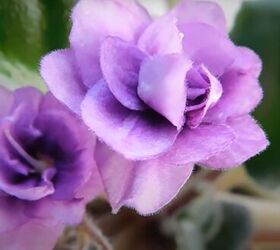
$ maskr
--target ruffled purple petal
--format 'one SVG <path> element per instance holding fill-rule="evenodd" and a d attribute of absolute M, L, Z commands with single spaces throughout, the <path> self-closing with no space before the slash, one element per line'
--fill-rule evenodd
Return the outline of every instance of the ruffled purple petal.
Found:
<path fill-rule="evenodd" d="M 252 117 L 248 115 L 233 118 L 229 118 L 226 124 L 232 129 L 236 137 L 235 141 L 225 150 L 214 155 L 207 160 L 201 162 L 201 166 L 202 165 L 208 168 L 215 169 L 223 169 L 235 167 L 239 166 L 247 160 L 252 157 L 266 149 L 269 143 L 263 131 Z"/>
<path fill-rule="evenodd" d="M 175 126 L 179 129 L 184 125 L 184 118 L 187 96 L 187 87 L 185 82 L 187 71 L 192 67 L 192 63 L 181 55 L 179 54 L 169 54 L 171 55 L 157 56 L 149 58 L 142 64 L 139 77 L 138 93 L 141 99 L 150 107 L 165 117 Z"/>
<path fill-rule="evenodd" d="M 175 7 L 170 13 L 178 18 L 178 24 L 195 23 L 203 23 L 213 27 L 223 34 L 227 34 L 226 19 L 223 10 L 217 3 L 204 1 L 183 0 L 177 5 Z"/>
<path fill-rule="evenodd" d="M 5 232 L 0 234 L 0 245 L 2 249 L 9 250 L 48 250 L 53 249 L 58 238 L 64 229 L 63 225 L 58 224 L 51 227 L 45 226 L 35 221 L 31 221 L 13 230 Z"/>
<path fill-rule="evenodd" d="M 35 131 L 32 127 L 32 123 L 38 112 L 40 103 L 42 99 L 43 95 L 38 89 L 31 87 L 25 87 L 17 89 L 13 93 L 13 102 L 12 109 L 10 115 L 12 117 L 9 122 L 13 123 L 14 128 L 13 129 L 16 136 L 20 136 L 20 134 L 27 134 L 32 137 L 38 135 L 38 131 Z M 28 110 L 28 112 L 25 111 Z"/>
<path fill-rule="evenodd" d="M 15 229 L 27 222 L 28 222 L 29 219 L 25 214 L 24 210 L 25 208 L 23 203 L 12 197 L 8 197 L 4 192 L 3 194 L 1 190 L 2 195 L 0 195 L 0 216 L 1 220 L 0 227 L 0 235 L 4 233 L 6 231 L 10 231 Z"/>
<path fill-rule="evenodd" d="M 105 142 L 111 147 L 125 156 L 130 159 L 146 159 L 157 155 L 167 150 L 174 142 L 177 136 L 177 132 L 176 128 L 162 117 L 161 117 L 154 112 L 141 112 L 128 110 L 117 101 L 111 93 L 105 81 L 103 79 L 95 85 L 89 91 L 82 105 L 82 117 L 85 122 L 96 134 L 101 140 Z"/>
<path fill-rule="evenodd" d="M 174 165 L 166 163 L 160 159 L 140 162 L 130 161 L 118 154 L 112 151 L 104 144 L 99 143 L 96 150 L 96 157 L 98 166 L 106 188 L 107 194 L 114 212 L 116 213 L 122 205 L 134 208 L 141 214 L 146 215 L 156 212 L 172 200 L 176 195 L 192 173 L 193 168 L 193 164 L 183 165 Z"/>
<path fill-rule="evenodd" d="M 13 101 L 13 97 L 12 92 L 5 88 L 1 86 L 0 87 L 0 119 L 8 114 L 11 110 Z"/>
<path fill-rule="evenodd" d="M 205 121 L 223 121 L 228 117 L 244 115 L 252 112 L 255 108 L 260 102 L 263 96 L 263 93 L 260 85 L 258 79 L 257 79 L 249 74 L 241 74 L 232 71 L 225 74 L 220 80 L 222 84 L 223 88 L 223 94 L 219 101 L 212 109 L 208 110 L 208 113 L 206 114 Z"/>
<path fill-rule="evenodd" d="M 200 23 L 190 23 L 177 26 L 184 35 L 183 42 L 183 47 L 186 54 L 192 60 L 197 64 L 202 64 L 215 76 L 221 76 L 226 70 L 229 67 L 233 64 L 237 52 L 234 44 L 230 41 L 228 37 L 224 35 L 219 32 L 214 28 L 206 24 Z"/>
<path fill-rule="evenodd" d="M 260 58 L 255 52 L 248 48 L 244 47 L 238 47 L 238 52 L 239 52 L 235 61 L 231 68 L 231 70 L 236 71 L 241 74 L 249 74 L 256 78 L 258 78 L 260 75 L 262 68 L 262 62 Z"/>
<path fill-rule="evenodd" d="M 55 97 L 70 108 L 74 112 L 80 114 L 80 105 L 85 95 L 86 88 L 82 83 L 79 75 L 79 71 L 76 65 L 74 56 L 71 50 L 59 50 L 61 51 L 56 51 L 44 57 L 41 62 L 41 74 L 49 89 Z"/>
<path fill-rule="evenodd" d="M 17 89 L 13 92 L 14 98 L 13 106 L 13 110 L 17 109 L 18 107 L 24 105 L 29 107 L 31 112 L 29 113 L 36 114 L 38 111 L 39 105 L 43 96 L 43 94 L 37 89 L 33 87 L 25 87 Z"/>
<path fill-rule="evenodd" d="M 118 101 L 128 108 L 134 110 L 145 110 L 145 105 L 138 96 L 137 91 L 139 71 L 140 71 L 140 66 L 145 57 L 146 57 L 144 53 L 140 51 L 137 47 L 118 38 L 108 37 L 103 43 L 101 47 L 100 57 L 100 61 L 103 75 L 107 83 L 110 90 Z"/>
<path fill-rule="evenodd" d="M 202 124 L 195 129 L 190 129 L 186 128 L 180 133 L 176 141 L 170 150 L 163 157 L 166 161 L 175 164 L 182 164 L 195 163 L 200 161 L 205 160 L 212 156 L 216 155 L 218 153 L 226 150 L 235 140 L 235 135 L 230 127 L 223 125 Z"/>
<path fill-rule="evenodd" d="M 71 48 L 74 48 L 76 58 L 82 74 L 83 80 L 86 86 L 90 87 L 102 78 L 99 62 L 100 45 L 107 36 L 114 36 L 130 42 L 135 42 L 150 22 L 150 17 L 142 7 L 133 0 L 126 1 L 114 0 L 80 0 L 73 10 L 72 17 L 73 24 L 70 37 Z"/>
<path fill-rule="evenodd" d="M 53 225 L 55 223 L 59 223 L 68 225 L 72 225 L 80 223 L 84 214 L 85 210 L 85 205 L 86 200 L 82 199 L 75 199 L 67 201 L 60 201 L 54 200 L 50 197 L 45 198 L 32 203 L 25 204 L 25 215 L 29 217 L 29 219 L 35 219 L 49 226 Z"/>
<path fill-rule="evenodd" d="M 1 249 L 10 250 L 39 250 L 37 249 L 47 250 L 52 249 L 57 239 L 62 232 L 63 226 L 54 221 L 50 222 L 49 220 L 41 221 L 28 217 L 28 214 L 26 212 L 26 203 L 12 197 L 8 197 L 3 194 L 2 193 L 0 201 L 0 215 L 1 219 L 0 228 L 0 243 Z"/>
<path fill-rule="evenodd" d="M 40 108 L 40 114 L 51 113 L 55 117 L 67 124 L 68 129 L 71 129 L 71 137 L 76 137 L 73 135 L 77 135 L 76 139 L 83 147 L 78 148 L 74 145 L 77 155 L 78 153 L 78 161 L 73 162 L 73 164 L 69 164 L 69 168 L 64 168 L 60 175 L 60 182 L 56 186 L 56 191 L 57 193 L 56 198 L 66 197 L 71 195 L 78 199 L 84 199 L 88 201 L 91 200 L 104 190 L 103 188 L 100 176 L 92 153 L 94 149 L 96 141 L 95 135 L 89 131 L 79 119 L 75 119 L 71 113 L 66 111 L 63 105 L 54 98 L 54 96 L 49 93 L 44 96 Z M 67 136 L 65 135 L 60 138 L 62 143 Z M 78 177 L 73 182 L 73 173 Z M 65 132 L 65 129 L 60 130 Z M 67 144 L 69 146 L 69 140 Z"/>
<path fill-rule="evenodd" d="M 55 190 L 51 182 L 43 182 L 37 186 L 36 185 L 36 181 L 30 180 L 26 182 L 19 184 L 17 184 L 9 182 L 2 177 L 2 175 L 1 174 L 0 184 L 1 182 L 0 187 L 2 191 L 4 191 L 8 194 L 16 197 L 23 200 L 30 200 L 28 201 L 38 200 L 45 197 L 50 194 L 54 193 Z"/>
<path fill-rule="evenodd" d="M 182 53 L 182 36 L 176 25 L 177 19 L 171 15 L 166 15 L 156 20 L 148 26 L 148 28 L 144 31 L 138 42 L 138 47 L 150 55 L 158 55 L 176 53 Z"/>

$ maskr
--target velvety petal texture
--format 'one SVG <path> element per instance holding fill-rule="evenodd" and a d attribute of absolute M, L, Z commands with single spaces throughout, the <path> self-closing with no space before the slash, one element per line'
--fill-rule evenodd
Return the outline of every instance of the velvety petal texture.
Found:
<path fill-rule="evenodd" d="M 179 129 L 183 126 L 185 120 L 184 116 L 187 98 L 187 87 L 185 83 L 186 73 L 192 66 L 191 62 L 179 54 L 170 54 L 165 56 L 156 56 L 148 59 L 142 64 L 139 77 L 138 92 L 140 97 L 147 105 L 170 121 L 175 126 Z"/>
<path fill-rule="evenodd" d="M 236 118 L 229 118 L 226 123 L 233 131 L 236 137 L 232 144 L 226 149 L 214 155 L 205 161 L 202 162 L 202 165 L 209 168 L 218 169 L 225 169 L 239 166 L 245 161 L 253 156 L 257 155 L 265 149 L 269 144 L 263 131 L 252 117 L 247 115 L 243 116 L 240 116 Z"/>
<path fill-rule="evenodd" d="M 121 105 L 109 90 L 107 83 L 103 79 L 91 88 L 82 104 L 82 117 L 86 124 L 95 132 L 97 136 L 111 147 L 117 151 L 121 151 L 127 158 L 134 159 L 143 159 L 150 158 L 168 150 L 175 140 L 177 136 L 177 131 L 175 127 L 162 117 L 153 112 L 144 113 L 130 110 Z"/>
<path fill-rule="evenodd" d="M 138 75 L 140 70 L 140 66 L 146 55 L 137 48 L 137 47 L 117 38 L 110 37 L 105 40 L 102 45 L 100 59 L 102 71 L 105 79 L 107 83 L 110 90 L 118 101 L 123 105 L 128 108 L 134 110 L 141 110 L 145 109 L 145 105 L 138 96 L 137 91 L 138 79 Z"/>
<path fill-rule="evenodd" d="M 140 37 L 138 43 L 139 48 L 151 55 L 164 54 L 178 53 L 182 53 L 182 35 L 179 31 L 177 25 L 177 18 L 171 15 L 167 15 L 162 17 L 150 24 Z"/>
<path fill-rule="evenodd" d="M 72 110 L 76 113 L 80 113 L 80 105 L 86 92 L 86 89 L 82 82 L 80 77 L 76 69 L 74 57 L 73 52 L 69 50 L 62 50 L 53 52 L 46 56 L 44 58 L 41 62 L 41 74 L 49 89 L 55 96 L 59 100 L 63 102 Z"/>
<path fill-rule="evenodd" d="M 33 221 L 25 224 L 19 227 L 18 229 L 7 232 L 0 234 L 0 245 L 1 247 L 5 246 L 4 250 L 18 250 L 16 249 L 25 250 L 49 250 L 53 249 L 57 240 L 59 236 L 63 230 L 63 226 L 59 224 L 51 227 L 47 227 L 41 224 L 37 221 Z"/>
<path fill-rule="evenodd" d="M 49 93 L 44 95 L 34 88 L 30 87 L 24 87 L 11 92 L 1 87 L 0 94 L 4 100 L 8 100 L 5 106 L 1 106 L 0 127 L 0 215 L 1 219 L 0 234 L 0 246 L 4 249 L 52 249 L 64 226 L 70 224 L 79 223 L 82 218 L 86 202 L 93 198 L 103 190 L 99 173 L 94 158 L 95 138 L 82 123 Z M 13 241 L 10 236 L 13 235 Z"/>
<path fill-rule="evenodd" d="M 140 35 L 150 22 L 150 17 L 146 11 L 138 4 L 133 0 L 122 1 L 120 0 L 80 0 L 74 8 L 72 14 L 72 19 L 73 25 L 70 36 L 70 42 L 75 54 L 80 71 L 85 85 L 89 87 L 101 78 L 102 74 L 100 68 L 99 54 L 101 45 L 104 39 L 109 36 L 115 36 L 130 42 L 136 41 Z"/>
<path fill-rule="evenodd" d="M 260 102 L 263 96 L 263 93 L 259 83 L 259 80 L 253 77 L 249 74 L 244 75 L 233 71 L 224 74 L 221 80 L 223 88 L 223 94 L 219 101 L 213 108 L 209 110 L 206 120 L 210 121 L 223 120 L 229 117 L 234 117 L 247 114 L 255 109 Z"/>
<path fill-rule="evenodd" d="M 96 151 L 96 159 L 99 166 L 105 187 L 114 212 L 118 211 L 120 207 L 124 205 L 130 207 L 134 208 L 141 214 L 149 214 L 153 213 L 167 204 L 170 200 L 176 196 L 180 189 L 190 176 L 193 169 L 193 164 L 176 165 L 167 163 L 159 157 L 157 160 L 137 161 L 129 161 L 119 154 L 112 151 L 104 144 L 98 143 Z"/>
<path fill-rule="evenodd" d="M 183 48 L 185 53 L 197 64 L 201 64 L 205 65 L 210 72 L 215 76 L 219 76 L 223 75 L 228 67 L 232 65 L 235 59 L 236 55 L 236 48 L 232 42 L 224 35 L 211 26 L 203 23 L 187 23 L 179 26 L 179 30 L 183 33 Z M 202 38 L 202 33 L 204 38 Z"/>
<path fill-rule="evenodd" d="M 171 15 L 176 16 L 177 20 L 178 20 L 178 24 L 197 23 L 201 23 L 206 24 L 214 28 L 221 33 L 227 35 L 226 23 L 226 19 L 222 8 L 218 4 L 213 1 L 199 1 L 187 0 L 183 0 L 177 4 L 171 12 Z"/>
<path fill-rule="evenodd" d="M 265 149 L 268 143 L 263 131 L 249 116 L 260 102 L 263 94 L 258 80 L 262 67 L 261 59 L 250 49 L 235 45 L 230 39 L 227 33 L 225 16 L 220 6 L 210 1 L 183 0 L 165 15 L 154 19 L 150 17 L 146 10 L 134 0 L 79 0 L 73 10 L 69 49 L 52 53 L 43 58 L 41 72 L 44 79 L 51 92 L 62 102 L 77 114 L 99 141 L 96 150 L 97 166 L 109 200 L 115 213 L 122 206 L 134 207 L 140 214 L 152 214 L 170 201 L 189 177 L 195 163 L 211 168 L 228 168 L 241 164 L 251 157 Z M 56 190 L 56 201 L 71 195 L 78 182 L 72 182 L 69 192 Z M 12 167 L 22 172 L 26 171 L 13 161 Z M 66 172 L 59 172 L 67 180 L 72 178 Z M 68 182 L 61 182 L 61 190 L 68 186 Z M 46 180 L 50 179 L 51 173 L 45 173 Z"/>
<path fill-rule="evenodd" d="M 164 157 L 166 160 L 175 164 L 185 164 L 198 162 L 204 159 L 207 159 L 212 156 L 226 149 L 233 143 L 235 139 L 235 135 L 230 127 L 223 125 L 218 125 L 204 124 L 195 129 L 185 129 L 181 132 L 176 141 L 172 147 L 169 151 Z"/>

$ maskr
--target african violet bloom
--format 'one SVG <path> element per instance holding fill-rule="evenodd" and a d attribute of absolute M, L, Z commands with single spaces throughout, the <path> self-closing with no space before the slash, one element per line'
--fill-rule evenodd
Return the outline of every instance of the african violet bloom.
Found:
<path fill-rule="evenodd" d="M 13 93 L 0 87 L 0 215 L 1 219 L 0 228 L 0 243 L 1 249 L 10 250 L 20 249 L 25 250 L 51 249 L 62 230 L 65 224 L 79 223 L 83 214 L 85 203 L 100 191 L 100 182 L 94 159 L 94 154 L 95 141 L 86 127 L 82 124 L 61 104 L 50 94 L 42 95 L 37 89 L 26 87 L 17 90 Z"/>
<path fill-rule="evenodd" d="M 224 169 L 237 166 L 266 148 L 268 143 L 263 131 L 249 114 L 258 104 L 262 98 L 262 91 L 258 79 L 261 69 L 261 62 L 258 56 L 250 49 L 234 45 L 227 35 L 225 18 L 222 9 L 214 3 L 206 2 L 183 1 L 168 13 L 160 18 L 153 20 L 144 8 L 132 0 L 80 0 L 73 10 L 72 17 L 73 24 L 70 36 L 70 48 L 49 54 L 42 60 L 41 73 L 51 92 L 73 111 L 80 115 L 85 122 L 103 143 L 99 142 L 96 151 L 96 159 L 112 207 L 116 211 L 123 205 L 133 207 L 143 214 L 155 212 L 171 200 L 191 174 L 195 163 L 208 168 L 217 169 Z"/>

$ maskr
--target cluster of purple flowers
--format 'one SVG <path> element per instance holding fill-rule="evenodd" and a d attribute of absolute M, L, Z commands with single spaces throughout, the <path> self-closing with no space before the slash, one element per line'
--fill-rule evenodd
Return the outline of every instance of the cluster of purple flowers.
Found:
<path fill-rule="evenodd" d="M 70 35 L 70 48 L 53 52 L 43 58 L 41 64 L 41 74 L 50 91 L 46 96 L 32 88 L 23 88 L 12 93 L 0 88 L 0 204 L 1 224 L 0 245 L 13 244 L 9 249 L 50 249 L 63 229 L 64 225 L 78 223 L 81 219 L 86 203 L 104 191 L 115 213 L 123 206 L 135 208 L 142 215 L 156 212 L 173 198 L 191 175 L 195 164 L 212 169 L 225 169 L 238 166 L 267 147 L 268 143 L 265 134 L 249 114 L 262 100 L 262 92 L 258 79 L 262 65 L 260 59 L 252 50 L 232 44 L 227 34 L 225 17 L 220 7 L 214 3 L 184 0 L 168 13 L 154 21 L 143 7 L 133 0 L 79 0 L 72 13 L 72 27 Z M 35 231 L 38 236 L 35 241 L 30 239 Z M 16 236 L 17 240 L 8 239 Z"/>

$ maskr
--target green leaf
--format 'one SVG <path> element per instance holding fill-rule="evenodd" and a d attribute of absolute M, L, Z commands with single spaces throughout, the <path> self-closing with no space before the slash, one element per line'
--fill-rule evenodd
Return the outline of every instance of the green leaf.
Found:
<path fill-rule="evenodd" d="M 207 244 L 207 250 L 241 250 L 246 249 L 246 245 L 253 232 L 253 224 L 250 215 L 249 211 L 244 207 L 236 204 L 223 202 L 221 205 L 222 208 L 221 215 L 223 217 L 223 221 L 219 230 L 214 238 L 210 240 Z"/>
<path fill-rule="evenodd" d="M 52 50 L 66 47 L 68 42 L 69 18 L 71 8 L 76 0 L 0 0 L 0 76 L 1 84 L 5 84 L 9 88 L 28 84 L 38 86 L 42 89 L 42 83 L 39 79 L 38 71 L 40 59 L 42 56 Z M 29 82 L 26 80 L 35 81 L 35 82 Z"/>
<path fill-rule="evenodd" d="M 22 63 L 13 61 L 13 62 L 8 59 L 2 54 L 0 52 L 0 85 L 4 86 L 12 90 L 17 88 L 21 86 L 25 86 L 27 85 L 36 87 L 43 91 L 46 91 L 46 88 L 42 80 L 39 75 L 39 74 L 34 71 L 31 70 L 24 65 Z"/>
<path fill-rule="evenodd" d="M 177 228 L 178 232 L 175 237 L 176 242 L 178 250 L 206 250 L 203 236 L 199 228 L 196 224 L 191 221 L 186 221 L 183 223 L 179 224 Z"/>
<path fill-rule="evenodd" d="M 238 250 L 244 249 L 244 247 L 251 235 L 253 230 L 253 225 L 250 213 L 245 207 L 233 203 L 223 202 L 216 200 L 213 192 L 206 191 L 203 195 L 198 197 L 194 201 L 182 208 L 174 215 L 171 218 L 167 219 L 163 225 L 163 231 L 174 237 L 176 241 L 177 247 L 180 250 Z"/>
<path fill-rule="evenodd" d="M 280 141 L 280 131 L 279 127 L 280 121 L 280 60 L 280 0 L 265 0 L 261 1 L 251 1 L 244 4 L 237 18 L 236 25 L 232 32 L 231 36 L 237 44 L 249 47 L 259 54 L 263 61 L 263 71 L 261 77 L 261 81 L 264 91 L 264 101 L 254 114 L 256 118 L 267 132 L 271 145 L 266 151 L 248 162 L 247 167 L 248 173 L 260 184 L 267 188 L 279 191 L 280 185 L 280 159 L 279 155 Z"/>

